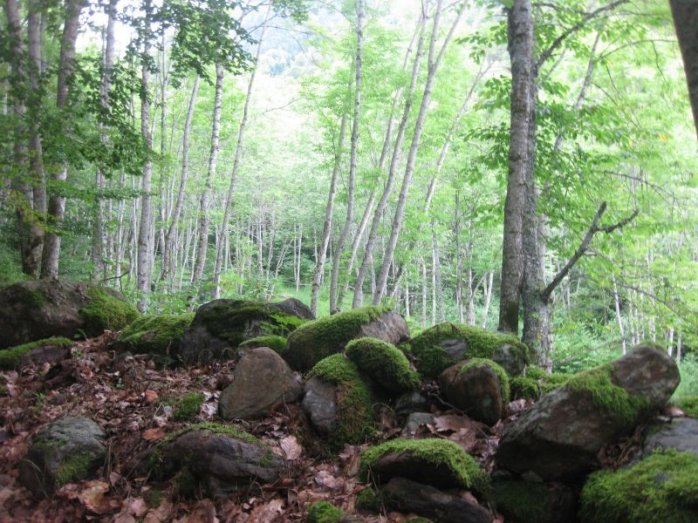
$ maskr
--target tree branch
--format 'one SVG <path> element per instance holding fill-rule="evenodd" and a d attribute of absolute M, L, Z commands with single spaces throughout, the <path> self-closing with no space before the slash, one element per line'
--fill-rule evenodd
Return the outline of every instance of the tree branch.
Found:
<path fill-rule="evenodd" d="M 536 68 L 539 69 L 564 42 L 569 37 L 583 28 L 586 24 L 586 23 L 595 18 L 604 12 L 612 10 L 621 5 L 629 2 L 631 0 L 616 0 L 593 11 L 588 13 L 577 23 L 563 32 L 563 33 L 556 38 L 546 50 L 542 52 L 536 64 Z"/>
<path fill-rule="evenodd" d="M 594 236 L 597 232 L 609 233 L 630 223 L 639 213 L 637 209 L 629 216 L 614 224 L 609 226 L 600 226 L 599 223 L 603 215 L 607 209 L 607 202 L 602 202 L 596 212 L 591 224 L 579 246 L 572 256 L 565 265 L 556 275 L 547 287 L 542 291 L 542 299 L 547 302 L 555 289 L 567 275 L 572 268 L 587 251 Z"/>

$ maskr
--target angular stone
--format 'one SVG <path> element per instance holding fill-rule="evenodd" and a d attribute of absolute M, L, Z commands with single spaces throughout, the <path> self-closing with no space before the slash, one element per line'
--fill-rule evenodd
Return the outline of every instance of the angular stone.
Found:
<path fill-rule="evenodd" d="M 304 410 L 309 417 L 312 425 L 318 432 L 326 436 L 332 433 L 336 426 L 337 420 L 337 409 L 336 398 L 337 386 L 329 383 L 317 377 L 313 377 L 306 382 L 304 389 L 305 391 L 302 406 Z"/>
<path fill-rule="evenodd" d="M 486 365 L 479 365 L 468 368 L 463 371 L 464 363 L 457 363 L 444 371 L 439 377 L 439 383 L 441 391 L 445 399 L 473 419 L 493 426 L 502 417 L 505 406 L 502 391 L 502 385 L 498 376 L 492 368 Z"/>
<path fill-rule="evenodd" d="M 414 437 L 421 426 L 434 425 L 435 421 L 435 417 L 433 414 L 421 412 L 414 412 L 409 415 L 402 431 L 402 437 Z"/>
<path fill-rule="evenodd" d="M 222 392 L 219 402 L 219 414 L 223 419 L 246 418 L 252 418 L 264 415 L 279 404 L 293 402 L 299 399 L 303 391 L 301 379 L 276 352 L 271 349 L 263 347 L 245 351 L 233 373 L 233 382 Z"/>
<path fill-rule="evenodd" d="M 684 451 L 691 452 L 698 455 L 698 420 L 691 418 L 676 418 L 670 423 L 650 428 L 650 434 L 645 440 L 642 455 L 646 456 L 652 453 L 656 449 L 674 449 L 678 451 Z"/>

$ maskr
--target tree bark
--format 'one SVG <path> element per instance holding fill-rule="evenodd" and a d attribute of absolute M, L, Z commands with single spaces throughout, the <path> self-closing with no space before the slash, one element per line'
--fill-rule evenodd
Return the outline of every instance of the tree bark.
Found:
<path fill-rule="evenodd" d="M 670 0 L 671 7 L 684 63 L 685 70 L 696 129 L 698 134 L 698 0 Z"/>

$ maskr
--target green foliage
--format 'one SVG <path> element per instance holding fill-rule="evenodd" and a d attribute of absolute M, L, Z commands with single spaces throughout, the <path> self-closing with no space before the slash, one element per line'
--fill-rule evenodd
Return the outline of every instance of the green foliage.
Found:
<path fill-rule="evenodd" d="M 365 442 L 374 432 L 373 405 L 372 395 L 369 387 L 360 374 L 357 366 L 342 354 L 334 354 L 323 359 L 315 365 L 309 373 L 308 378 L 317 377 L 338 387 L 336 396 L 337 408 L 337 423 L 329 443 L 338 448 L 342 448 L 346 443 L 357 444 Z"/>
<path fill-rule="evenodd" d="M 327 356 L 343 351 L 347 343 L 359 334 L 361 328 L 391 309 L 383 307 L 364 307 L 321 318 L 301 326 L 288 336 L 288 348 L 285 357 L 293 369 L 305 371 Z"/>
<path fill-rule="evenodd" d="M 363 372 L 382 388 L 397 394 L 410 391 L 418 388 L 420 382 L 418 374 L 411 369 L 409 362 L 404 354 L 393 345 L 373 338 L 365 337 L 350 341 L 347 345 L 345 351 L 346 356 Z"/>
<path fill-rule="evenodd" d="M 430 438 L 426 439 L 395 439 L 370 447 L 361 454 L 360 476 L 363 481 L 370 481 L 372 477 L 372 466 L 387 454 L 408 454 L 416 459 L 437 467 L 445 467 L 454 479 L 458 481 L 460 488 L 474 490 L 480 493 L 488 492 L 489 485 L 489 478 L 481 469 L 477 462 L 457 444 L 451 441 L 437 438 Z"/>
<path fill-rule="evenodd" d="M 109 289 L 97 287 L 90 287 L 87 292 L 88 298 L 88 304 L 79 311 L 85 323 L 85 331 L 88 336 L 95 336 L 100 334 L 105 330 L 120 330 L 137 318 L 139 314 L 136 308 L 119 297 Z"/>
<path fill-rule="evenodd" d="M 510 386 L 508 374 L 500 365 L 490 359 L 482 358 L 473 358 L 466 361 L 459 370 L 460 375 L 472 368 L 485 366 L 494 371 L 499 381 L 501 394 L 504 405 L 508 404 L 510 400 Z"/>
<path fill-rule="evenodd" d="M 459 340 L 465 342 L 467 349 L 461 358 L 492 358 L 498 348 L 504 345 L 511 345 L 521 356 L 524 361 L 529 362 L 528 349 L 515 336 L 499 333 L 491 333 L 477 327 L 450 323 L 443 323 L 434 326 L 424 331 L 409 342 L 409 350 L 414 357 L 418 371 L 424 376 L 435 377 L 458 360 L 450 356 L 440 344 L 447 340 Z"/>
<path fill-rule="evenodd" d="M 0 350 L 0 369 L 16 369 L 21 361 L 22 356 L 36 348 L 48 346 L 66 347 L 70 347 L 75 343 L 67 338 L 59 337 L 52 337 L 31 342 L 2 350 Z"/>
<path fill-rule="evenodd" d="M 311 505 L 308 511 L 308 523 L 338 523 L 344 515 L 344 512 L 340 509 L 335 507 L 327 501 L 320 501 Z"/>
<path fill-rule="evenodd" d="M 246 340 L 239 345 L 239 349 L 246 348 L 251 348 L 266 347 L 270 348 L 279 354 L 283 354 L 287 344 L 287 340 L 284 336 L 269 335 L 252 338 L 247 340 Z"/>
<path fill-rule="evenodd" d="M 614 472 L 607 470 L 597 472 L 591 475 L 584 486 L 581 497 L 580 519 L 583 523 L 603 521 L 609 523 L 647 523 L 659 521 L 669 521 L 677 523 L 688 523 L 696 520 L 696 499 L 698 499 L 698 456 L 689 452 L 679 452 L 672 450 L 655 452 L 638 463 Z"/>
<path fill-rule="evenodd" d="M 205 395 L 200 392 L 190 392 L 175 400 L 174 405 L 173 419 L 176 421 L 190 421 L 198 417 L 202 405 L 205 400 Z"/>
<path fill-rule="evenodd" d="M 673 399 L 678 400 L 688 397 L 694 397 L 698 396 L 698 359 L 695 355 L 685 356 L 684 360 L 678 363 L 681 379 L 680 383 L 673 396 Z"/>
<path fill-rule="evenodd" d="M 136 353 L 149 353 L 176 357 L 179 344 L 186 330 L 190 325 L 194 315 L 189 313 L 181 315 L 147 315 L 136 319 L 120 332 L 117 338 L 117 343 Z"/>
<path fill-rule="evenodd" d="M 515 400 L 518 399 L 524 399 L 537 400 L 541 393 L 539 385 L 537 381 L 530 377 L 515 377 L 510 380 L 511 397 Z"/>
<path fill-rule="evenodd" d="M 687 415 L 694 418 L 698 418 L 698 396 L 685 396 L 675 401 L 676 406 L 680 408 Z"/>

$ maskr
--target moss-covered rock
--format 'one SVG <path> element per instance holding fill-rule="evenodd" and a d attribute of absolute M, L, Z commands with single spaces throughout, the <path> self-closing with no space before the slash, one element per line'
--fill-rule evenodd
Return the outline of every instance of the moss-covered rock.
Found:
<path fill-rule="evenodd" d="M 492 495 L 497 511 L 502 514 L 507 522 L 516 523 L 567 523 L 575 520 L 576 512 L 576 497 L 570 489 L 559 484 L 552 486 L 542 483 L 517 480 L 497 480 L 492 482 Z"/>
<path fill-rule="evenodd" d="M 185 331 L 190 325 L 193 319 L 194 314 L 184 314 L 182 315 L 153 315 L 143 316 L 135 320 L 119 333 L 115 343 L 118 348 L 135 353 L 143 353 L 167 356 L 173 359 L 177 358 L 180 344 Z"/>
<path fill-rule="evenodd" d="M 270 348 L 279 354 L 283 354 L 287 344 L 287 340 L 284 336 L 270 335 L 260 336 L 246 340 L 239 345 L 238 349 L 248 348 L 253 349 L 255 348 L 266 347 Z"/>
<path fill-rule="evenodd" d="M 691 452 L 659 451 L 631 466 L 614 472 L 606 470 L 594 473 L 588 479 L 582 491 L 579 516 L 582 522 L 627 523 L 653 523 L 659 521 L 678 523 L 688 523 L 698 521 L 698 457 Z"/>
<path fill-rule="evenodd" d="M 457 444 L 449 440 L 431 438 L 427 439 L 396 439 L 371 447 L 361 454 L 360 476 L 362 480 L 377 483 L 384 483 L 393 477 L 402 477 L 440 488 L 459 488 L 473 490 L 479 493 L 487 493 L 489 488 L 489 480 L 476 461 Z"/>
<path fill-rule="evenodd" d="M 287 302 L 269 303 L 244 300 L 221 299 L 212 301 L 201 306 L 197 311 L 190 327 L 184 335 L 180 348 L 181 357 L 185 363 L 192 363 L 237 357 L 237 348 L 244 341 L 261 336 L 271 335 L 284 337 L 309 320 L 292 313 L 296 309 L 285 306 Z"/>
<path fill-rule="evenodd" d="M 540 385 L 542 394 L 546 394 L 565 385 L 574 375 L 572 374 L 554 373 L 546 374 L 537 380 Z"/>
<path fill-rule="evenodd" d="M 342 448 L 346 443 L 357 444 L 365 442 L 374 432 L 375 428 L 373 412 L 373 398 L 369 385 L 361 375 L 356 365 L 342 354 L 334 354 L 318 362 L 311 370 L 307 377 L 317 379 L 334 387 L 328 390 L 334 395 L 334 403 L 335 407 L 334 420 L 327 425 L 329 429 L 326 434 L 331 445 L 336 448 Z M 303 407 L 308 412 L 312 422 L 316 417 L 308 393 L 303 402 Z"/>
<path fill-rule="evenodd" d="M 69 348 L 75 343 L 67 338 L 59 337 L 53 337 L 27 343 L 0 351 L 0 369 L 14 369 L 18 368 L 23 356 L 38 348 L 45 347 Z"/>
<path fill-rule="evenodd" d="M 359 492 L 356 497 L 355 506 L 357 510 L 374 513 L 380 513 L 384 508 L 384 501 L 378 491 L 371 487 L 368 487 Z"/>
<path fill-rule="evenodd" d="M 308 511 L 308 523 L 338 523 L 344 515 L 344 512 L 327 501 L 320 501 L 311 505 Z"/>
<path fill-rule="evenodd" d="M 400 394 L 417 389 L 420 382 L 418 374 L 410 368 L 410 364 L 404 353 L 391 344 L 372 338 L 364 337 L 352 341 L 347 344 L 345 353 L 348 358 L 355 363 L 358 368 L 382 388 L 392 393 Z"/>
<path fill-rule="evenodd" d="M 509 402 L 510 398 L 510 389 L 509 378 L 505 370 L 498 363 L 486 358 L 473 358 L 466 361 L 461 367 L 459 373 L 462 375 L 467 373 L 469 369 L 484 366 L 490 368 L 498 377 L 500 384 L 502 398 L 505 404 Z"/>
<path fill-rule="evenodd" d="M 0 309 L 3 313 L 0 317 L 0 348 L 10 347 L 45 338 L 59 336 L 73 339 L 79 336 L 95 336 L 101 334 L 105 329 L 119 330 L 138 316 L 138 311 L 117 292 L 111 289 L 90 284 L 51 279 L 45 279 L 18 283 L 0 290 Z"/>
<path fill-rule="evenodd" d="M 675 401 L 676 406 L 682 410 L 686 415 L 691 417 L 698 418 L 698 396 L 688 396 L 679 399 Z"/>
<path fill-rule="evenodd" d="M 514 336 L 500 333 L 492 333 L 477 327 L 450 323 L 442 323 L 429 328 L 411 340 L 406 348 L 412 352 L 418 372 L 425 376 L 434 378 L 448 367 L 461 360 L 468 358 L 487 358 L 504 365 L 504 360 L 499 361 L 500 356 L 508 362 L 516 360 L 516 369 L 522 369 L 529 360 L 528 351 L 525 345 Z"/>
<path fill-rule="evenodd" d="M 321 318 L 312 322 L 307 323 L 292 333 L 288 338 L 288 345 L 284 356 L 293 369 L 305 372 L 310 369 L 323 358 L 343 351 L 349 341 L 353 339 L 368 336 L 379 339 L 393 344 L 397 344 L 408 336 L 407 326 L 403 318 L 389 309 L 382 307 L 364 307 Z"/>
<path fill-rule="evenodd" d="M 538 382 L 534 379 L 527 377 L 515 377 L 510 380 L 511 397 L 515 400 L 520 399 L 524 399 L 537 400 L 540 395 L 540 388 Z"/>

